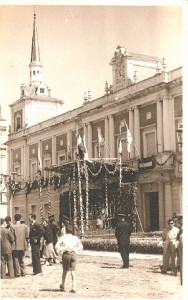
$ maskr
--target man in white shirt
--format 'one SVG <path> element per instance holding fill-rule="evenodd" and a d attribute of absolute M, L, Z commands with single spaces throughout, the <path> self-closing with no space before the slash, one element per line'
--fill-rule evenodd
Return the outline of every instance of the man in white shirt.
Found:
<path fill-rule="evenodd" d="M 167 273 L 168 268 L 169 264 L 169 258 L 171 258 L 171 260 L 173 275 L 177 275 L 176 261 L 177 253 L 177 248 L 178 242 L 177 238 L 179 231 L 179 229 L 178 228 L 174 226 L 174 222 L 173 219 L 170 219 L 167 221 L 168 227 L 164 229 L 162 234 L 163 246 L 163 268 L 161 272 L 163 273 Z"/>
<path fill-rule="evenodd" d="M 81 242 L 78 237 L 72 234 L 73 230 L 73 226 L 69 224 L 67 224 L 66 229 L 66 234 L 60 237 L 55 247 L 58 252 L 60 251 L 63 252 L 62 257 L 63 272 L 62 275 L 62 283 L 60 286 L 60 290 L 65 292 L 65 288 L 64 290 L 66 276 L 68 271 L 71 271 L 72 281 L 72 288 L 71 292 L 76 294 L 76 271 L 75 273 L 76 265 L 76 253 L 82 250 L 83 246 Z"/>

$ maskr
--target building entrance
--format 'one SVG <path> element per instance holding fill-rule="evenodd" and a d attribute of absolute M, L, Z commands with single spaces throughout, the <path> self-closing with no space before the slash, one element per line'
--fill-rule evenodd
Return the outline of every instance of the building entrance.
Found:
<path fill-rule="evenodd" d="M 149 192 L 151 193 L 146 193 L 145 202 L 145 206 L 146 218 L 145 223 L 146 221 L 146 230 L 149 231 L 158 231 L 159 229 L 159 209 L 158 196 L 158 192 Z"/>

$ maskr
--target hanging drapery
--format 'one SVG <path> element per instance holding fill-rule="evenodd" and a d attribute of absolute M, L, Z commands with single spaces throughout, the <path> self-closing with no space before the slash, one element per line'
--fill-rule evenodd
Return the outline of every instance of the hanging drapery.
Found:
<path fill-rule="evenodd" d="M 84 162 L 85 177 L 86 181 L 86 214 L 85 216 L 86 220 L 85 227 L 86 231 L 88 230 L 88 226 L 89 214 L 89 179 L 87 165 L 85 161 Z"/>
<path fill-rule="evenodd" d="M 76 173 L 75 166 L 74 164 L 73 171 L 73 198 L 74 212 L 74 216 L 73 220 L 74 228 L 78 227 L 77 226 L 77 210 L 76 195 Z"/>
<path fill-rule="evenodd" d="M 48 218 L 51 214 L 51 171 L 49 171 L 48 174 Z"/>
<path fill-rule="evenodd" d="M 84 235 L 84 231 L 83 216 L 83 205 L 82 194 L 81 181 L 81 177 L 80 162 L 80 157 L 78 156 L 77 160 L 78 176 L 78 181 L 79 193 L 79 197 L 80 213 L 80 223 L 81 237 L 85 236 Z"/>

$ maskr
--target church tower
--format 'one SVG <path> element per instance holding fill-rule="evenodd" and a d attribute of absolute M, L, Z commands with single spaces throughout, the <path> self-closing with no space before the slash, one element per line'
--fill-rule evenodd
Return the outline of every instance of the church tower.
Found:
<path fill-rule="evenodd" d="M 30 76 L 29 84 L 22 84 L 20 88 L 21 92 L 19 100 L 10 105 L 11 109 L 11 132 L 15 132 L 34 125 L 61 114 L 63 113 L 63 102 L 62 100 L 51 97 L 50 90 L 47 85 L 43 81 L 43 72 L 42 65 L 40 59 L 40 55 L 38 37 L 37 27 L 36 20 L 36 15 L 34 12 L 33 30 L 31 52 L 31 58 L 29 66 Z"/>

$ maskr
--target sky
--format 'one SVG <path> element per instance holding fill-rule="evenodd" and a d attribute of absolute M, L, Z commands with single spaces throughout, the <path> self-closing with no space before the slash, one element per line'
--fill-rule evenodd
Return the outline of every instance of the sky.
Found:
<path fill-rule="evenodd" d="M 85 91 L 91 90 L 92 100 L 104 95 L 105 81 L 112 85 L 112 70 L 109 64 L 118 45 L 126 47 L 131 52 L 151 55 L 164 58 L 167 65 L 166 71 L 171 70 L 182 66 L 182 6 L 158 6 L 102 5 L 36 5 L 35 8 L 39 42 L 41 62 L 43 66 L 43 81 L 50 87 L 52 97 L 64 100 L 64 112 L 82 105 Z M 10 119 L 10 109 L 8 105 L 20 98 L 20 87 L 22 83 L 29 84 L 29 69 L 33 23 L 34 5 L 0 5 L 0 43 L 1 47 L 0 54 L 0 100 L 3 118 Z"/>

